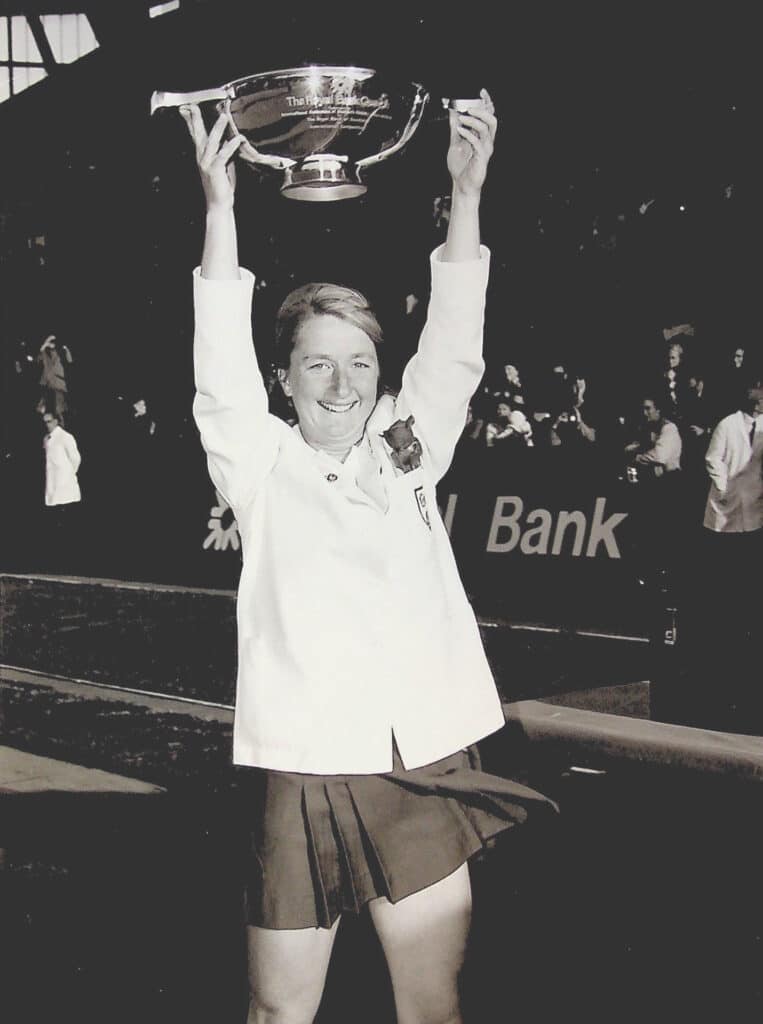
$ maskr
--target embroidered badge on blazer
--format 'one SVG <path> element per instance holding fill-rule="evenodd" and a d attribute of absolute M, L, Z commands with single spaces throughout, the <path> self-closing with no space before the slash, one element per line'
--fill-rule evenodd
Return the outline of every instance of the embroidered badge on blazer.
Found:
<path fill-rule="evenodd" d="M 423 486 L 420 486 L 415 489 L 415 495 L 419 511 L 427 527 L 431 530 L 431 524 L 428 512 L 426 497 Z"/>
<path fill-rule="evenodd" d="M 415 436 L 411 428 L 415 421 L 411 414 L 405 421 L 398 420 L 385 431 L 381 435 L 392 450 L 390 456 L 394 466 L 406 474 L 420 467 L 421 461 L 422 446 L 419 440 Z"/>

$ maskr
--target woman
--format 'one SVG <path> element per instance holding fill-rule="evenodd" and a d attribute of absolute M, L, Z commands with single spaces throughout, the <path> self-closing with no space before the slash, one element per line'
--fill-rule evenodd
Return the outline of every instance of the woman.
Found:
<path fill-rule="evenodd" d="M 468 747 L 504 724 L 500 702 L 436 505 L 435 484 L 447 468 L 482 371 L 482 325 L 489 256 L 479 243 L 478 206 L 497 127 L 492 102 L 485 91 L 481 101 L 464 114 L 452 113 L 448 162 L 454 193 L 446 243 L 432 255 L 433 292 L 426 326 L 397 398 L 379 393 L 379 326 L 363 295 L 334 285 L 314 284 L 293 291 L 278 310 L 279 384 L 293 403 L 297 421 L 293 428 L 271 415 L 251 340 L 252 274 L 238 267 L 232 158 L 241 138 L 221 142 L 227 123 L 223 115 L 207 135 L 197 107 L 181 110 L 194 142 L 208 209 L 201 267 L 195 273 L 195 413 L 214 484 L 236 513 L 244 557 L 238 600 L 239 658 L 233 761 L 258 769 L 264 805 L 252 824 L 252 860 L 247 892 L 251 983 L 250 1022 L 310 1022 L 317 1011 L 340 914 L 367 905 L 387 959 L 400 1023 L 460 1021 L 457 987 L 471 913 L 467 860 L 493 836 L 549 802 L 533 791 L 474 769 Z"/>

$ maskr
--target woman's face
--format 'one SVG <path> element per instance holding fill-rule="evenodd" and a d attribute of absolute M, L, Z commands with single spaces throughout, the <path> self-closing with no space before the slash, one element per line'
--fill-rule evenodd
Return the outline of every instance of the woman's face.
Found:
<path fill-rule="evenodd" d="M 292 400 L 303 436 L 311 446 L 334 452 L 352 446 L 360 437 L 377 400 L 379 368 L 375 345 L 359 327 L 333 315 L 317 315 L 303 321 L 296 332 L 288 370 L 279 373 L 284 392 Z"/>

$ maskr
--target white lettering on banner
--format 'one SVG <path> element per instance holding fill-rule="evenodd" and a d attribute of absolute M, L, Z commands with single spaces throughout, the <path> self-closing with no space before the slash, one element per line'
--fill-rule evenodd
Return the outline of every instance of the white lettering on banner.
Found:
<path fill-rule="evenodd" d="M 521 531 L 518 524 L 518 520 L 522 513 L 524 504 L 520 497 L 499 497 L 496 500 L 493 518 L 487 544 L 487 551 L 493 553 L 508 552 L 514 549 L 519 541 L 521 535 Z M 511 532 L 507 540 L 499 540 L 499 532 L 507 528 Z M 511 515 L 507 515 L 505 511 L 510 504 L 515 509 Z"/>
<path fill-rule="evenodd" d="M 560 554 L 566 528 L 572 523 L 575 527 L 575 538 L 572 553 L 575 558 L 581 554 L 586 526 L 586 516 L 580 511 L 571 512 L 560 510 L 558 517 L 556 530 L 553 543 L 552 554 L 556 555 Z"/>
<path fill-rule="evenodd" d="M 595 502 L 591 524 L 588 531 L 588 519 L 585 512 L 560 510 L 557 514 L 555 530 L 552 511 L 540 508 L 527 513 L 524 523 L 520 522 L 524 509 L 524 501 L 518 496 L 499 496 L 496 501 L 486 547 L 488 553 L 507 553 L 519 546 L 521 552 L 528 555 L 548 553 L 548 546 L 553 532 L 551 555 L 561 555 L 566 532 L 570 526 L 574 527 L 574 538 L 570 554 L 576 558 L 582 554 L 587 529 L 588 537 L 585 553 L 586 557 L 594 557 L 602 543 L 609 558 L 621 558 L 614 530 L 627 518 L 628 513 L 613 513 L 605 519 L 606 498 L 598 497 Z M 456 495 L 450 495 L 447 509 L 455 508 Z M 452 523 L 452 514 L 448 525 L 449 533 Z"/>
<path fill-rule="evenodd" d="M 628 513 L 613 513 L 605 522 L 603 518 L 605 509 L 606 499 L 600 497 L 596 499 L 593 522 L 590 531 L 586 553 L 586 557 L 593 557 L 599 544 L 603 542 L 610 557 L 615 558 L 621 558 L 620 553 L 614 534 L 614 529 L 627 517 Z"/>
<path fill-rule="evenodd" d="M 524 531 L 520 544 L 520 550 L 526 555 L 539 554 L 547 555 L 553 520 L 550 512 L 544 509 L 537 509 L 529 514 L 526 521 L 526 525 L 530 525 L 538 521 L 539 525 Z"/>

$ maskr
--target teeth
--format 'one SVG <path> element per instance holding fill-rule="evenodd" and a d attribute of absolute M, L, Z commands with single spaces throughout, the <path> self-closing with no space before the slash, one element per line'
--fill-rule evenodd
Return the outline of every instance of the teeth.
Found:
<path fill-rule="evenodd" d="M 323 408 L 332 413 L 345 413 L 352 409 L 358 403 L 355 401 L 345 405 L 337 405 L 320 401 L 317 403 Z"/>

